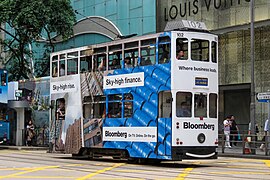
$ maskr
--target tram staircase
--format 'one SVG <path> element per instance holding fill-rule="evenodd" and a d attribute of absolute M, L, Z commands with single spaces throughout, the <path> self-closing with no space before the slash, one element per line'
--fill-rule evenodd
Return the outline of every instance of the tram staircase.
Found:
<path fill-rule="evenodd" d="M 110 148 L 127 149 L 132 157 L 159 158 L 165 159 L 169 157 L 163 155 L 170 155 L 171 139 L 171 118 L 167 118 L 167 122 L 165 124 L 166 118 L 158 118 L 158 92 L 165 90 L 171 90 L 170 64 L 160 64 L 153 66 L 141 66 L 133 68 L 115 70 L 112 74 L 117 75 L 131 73 L 144 72 L 145 76 L 145 86 L 131 88 L 111 89 L 108 93 L 133 93 L 133 105 L 134 111 L 132 118 L 119 119 L 119 120 L 108 119 L 104 122 L 103 126 L 114 127 L 124 126 L 125 127 L 158 127 L 158 142 L 132 142 L 113 142 L 109 141 L 104 143 L 104 147 Z"/>

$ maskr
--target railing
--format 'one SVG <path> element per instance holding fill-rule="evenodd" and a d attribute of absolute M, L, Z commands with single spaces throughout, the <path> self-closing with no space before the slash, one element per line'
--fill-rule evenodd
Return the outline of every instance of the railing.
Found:
<path fill-rule="evenodd" d="M 237 140 L 230 140 L 231 145 L 232 144 L 237 143 L 237 146 L 231 147 L 232 148 L 226 147 L 225 146 L 226 138 L 225 134 L 219 134 L 219 148 L 221 148 L 221 152 L 223 153 L 227 152 L 239 154 L 258 154 L 267 156 L 270 155 L 270 136 L 265 136 L 265 140 L 264 141 L 260 140 L 257 140 L 257 135 L 242 134 L 238 134 L 234 135 L 240 137 L 241 138 L 236 141 Z M 264 144 L 264 147 L 261 147 L 262 144 Z"/>

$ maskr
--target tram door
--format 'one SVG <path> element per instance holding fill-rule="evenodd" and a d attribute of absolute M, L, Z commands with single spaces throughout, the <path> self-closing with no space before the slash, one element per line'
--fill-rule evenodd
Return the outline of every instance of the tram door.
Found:
<path fill-rule="evenodd" d="M 159 93 L 159 102 L 158 106 L 159 108 L 158 127 L 158 136 L 157 134 L 158 140 L 157 144 L 158 146 L 158 154 L 161 155 L 171 155 L 171 130 L 172 122 L 171 124 L 172 118 L 171 119 L 172 113 L 172 95 L 170 91 L 163 91 Z"/>

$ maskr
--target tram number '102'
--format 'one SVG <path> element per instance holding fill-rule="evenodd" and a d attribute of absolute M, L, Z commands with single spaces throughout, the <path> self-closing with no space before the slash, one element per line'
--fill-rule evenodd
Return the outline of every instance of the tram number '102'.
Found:
<path fill-rule="evenodd" d="M 192 21 L 190 21 L 186 20 L 188 21 L 183 21 L 185 27 L 189 27 L 195 29 L 204 29 L 204 24 L 200 22 Z"/>

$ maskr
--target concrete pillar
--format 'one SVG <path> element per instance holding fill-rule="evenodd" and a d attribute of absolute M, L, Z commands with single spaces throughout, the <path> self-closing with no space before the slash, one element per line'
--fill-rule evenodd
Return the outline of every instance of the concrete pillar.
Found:
<path fill-rule="evenodd" d="M 15 109 L 17 113 L 17 124 L 16 139 L 16 146 L 20 146 L 24 145 L 23 139 L 25 126 L 25 113 L 24 108 L 15 108 Z"/>

